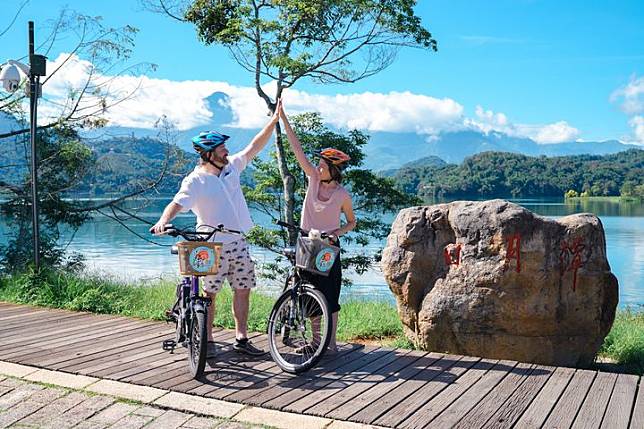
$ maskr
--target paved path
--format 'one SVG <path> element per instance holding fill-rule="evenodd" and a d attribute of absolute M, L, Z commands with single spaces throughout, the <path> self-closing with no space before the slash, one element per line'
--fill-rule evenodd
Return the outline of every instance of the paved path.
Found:
<path fill-rule="evenodd" d="M 0 303 L 0 361 L 23 365 L 35 381 L 46 382 L 52 374 L 67 374 L 71 387 L 79 385 L 100 394 L 129 395 L 162 406 L 171 406 L 180 401 L 216 410 L 213 416 L 237 419 L 251 424 L 260 423 L 286 428 L 340 427 L 342 421 L 346 427 L 380 426 L 402 428 L 438 428 L 527 427 L 644 429 L 644 384 L 639 376 L 531 364 L 512 361 L 345 344 L 338 355 L 325 357 L 318 367 L 300 376 L 282 373 L 269 356 L 253 359 L 235 353 L 229 346 L 235 335 L 229 330 L 217 330 L 215 337 L 220 346 L 219 356 L 210 361 L 204 380 L 193 380 L 187 372 L 185 350 L 179 349 L 173 354 L 161 350 L 160 342 L 172 335 L 172 327 L 164 323 L 121 317 L 62 311 Z M 266 335 L 255 334 L 253 342 L 266 349 Z M 38 367 L 46 370 L 33 372 Z"/>
<path fill-rule="evenodd" d="M 201 416 L 189 412 L 185 412 L 119 399 L 111 396 L 92 394 L 86 391 L 80 391 L 40 384 L 19 379 L 0 376 L 0 428 L 57 428 L 102 429 L 108 428 L 123 429 L 136 429 L 144 427 L 148 429 L 259 429 L 265 426 L 247 424 L 233 421 Z"/>

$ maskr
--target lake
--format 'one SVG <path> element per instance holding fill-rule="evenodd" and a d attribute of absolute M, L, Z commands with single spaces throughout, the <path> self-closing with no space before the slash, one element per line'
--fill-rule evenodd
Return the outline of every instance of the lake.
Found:
<path fill-rule="evenodd" d="M 129 220 L 124 223 L 132 230 L 165 246 L 158 246 L 147 242 L 133 234 L 113 220 L 103 216 L 98 216 L 86 224 L 72 237 L 70 233 L 63 233 L 62 242 L 66 243 L 71 239 L 68 249 L 85 255 L 87 267 L 91 270 L 109 274 L 122 279 L 144 285 L 160 277 L 173 277 L 178 270 L 177 257 L 169 252 L 169 246 L 174 240 L 167 237 L 160 238 L 152 237 L 147 233 L 148 225 L 138 220 Z M 574 213 L 587 212 L 594 213 L 600 217 L 606 233 L 607 253 L 612 272 L 618 277 L 620 291 L 620 306 L 644 306 L 644 203 L 622 203 L 611 201 L 583 201 L 567 202 L 562 199 L 549 199 L 529 200 L 525 199 L 513 201 L 540 215 L 556 218 Z M 342 299 L 386 300 L 393 303 L 394 299 L 379 269 L 375 268 L 367 274 L 346 273 L 355 283 L 351 287 L 343 288 Z M 169 199 L 154 200 L 137 215 L 152 223 L 157 220 Z M 259 263 L 272 260 L 275 256 L 271 252 L 258 248 L 252 248 L 252 255 Z M 255 222 L 264 225 L 270 225 L 269 217 L 254 210 L 252 214 Z M 173 222 L 178 225 L 190 225 L 194 218 L 189 214 L 182 214 Z M 259 287 L 269 294 L 277 293 L 279 286 L 263 284 Z M 384 243 L 372 243 L 366 250 L 373 253 Z M 384 219 L 391 223 L 395 215 L 391 214 Z"/>

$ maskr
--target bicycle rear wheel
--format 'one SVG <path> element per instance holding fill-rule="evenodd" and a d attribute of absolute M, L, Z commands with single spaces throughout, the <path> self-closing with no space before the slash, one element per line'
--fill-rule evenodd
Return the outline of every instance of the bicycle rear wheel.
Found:
<path fill-rule="evenodd" d="M 200 303 L 196 303 L 193 308 L 188 351 L 189 353 L 189 363 L 190 371 L 194 378 L 200 378 L 204 372 L 207 354 L 207 307 Z"/>
<path fill-rule="evenodd" d="M 301 373 L 313 367 L 322 357 L 330 341 L 332 326 L 331 315 L 325 298 L 321 292 L 315 289 L 310 285 L 303 285 L 298 293 L 292 290 L 287 290 L 277 300 L 271 312 L 268 325 L 268 336 L 270 353 L 273 359 L 282 370 L 292 373 Z"/>

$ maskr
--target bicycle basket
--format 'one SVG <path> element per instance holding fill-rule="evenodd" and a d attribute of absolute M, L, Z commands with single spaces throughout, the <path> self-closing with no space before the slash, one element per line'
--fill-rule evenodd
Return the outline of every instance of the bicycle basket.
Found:
<path fill-rule="evenodd" d="M 222 247 L 221 243 L 216 243 L 200 241 L 186 241 L 177 243 L 179 258 L 179 270 L 181 275 L 187 276 L 191 275 L 198 276 L 212 275 L 216 274 L 218 270 Z"/>
<path fill-rule="evenodd" d="M 322 240 L 318 239 L 311 239 L 307 237 L 298 237 L 296 245 L 296 266 L 307 271 L 324 276 L 328 276 L 331 269 L 340 251 L 339 247 L 328 244 Z"/>

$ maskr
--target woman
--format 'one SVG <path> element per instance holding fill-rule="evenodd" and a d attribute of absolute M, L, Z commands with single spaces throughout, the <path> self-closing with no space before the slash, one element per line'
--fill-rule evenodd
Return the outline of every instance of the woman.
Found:
<path fill-rule="evenodd" d="M 328 234 L 332 243 L 339 247 L 339 237 L 353 230 L 356 225 L 356 219 L 353 212 L 351 196 L 347 190 L 341 186 L 343 168 L 351 158 L 341 151 L 329 148 L 319 152 L 319 163 L 317 167 L 308 160 L 296 135 L 290 125 L 282 106 L 280 106 L 279 112 L 291 147 L 300 165 L 309 180 L 301 216 L 301 228 L 307 230 L 315 229 Z M 336 336 L 338 315 L 340 309 L 339 300 L 342 279 L 340 257 L 337 257 L 327 277 L 310 273 L 307 278 L 313 285 L 323 293 L 329 305 L 332 316 L 332 334 L 328 349 L 332 352 L 337 352 Z M 341 226 L 341 216 L 343 212 L 346 220 L 345 226 Z"/>

